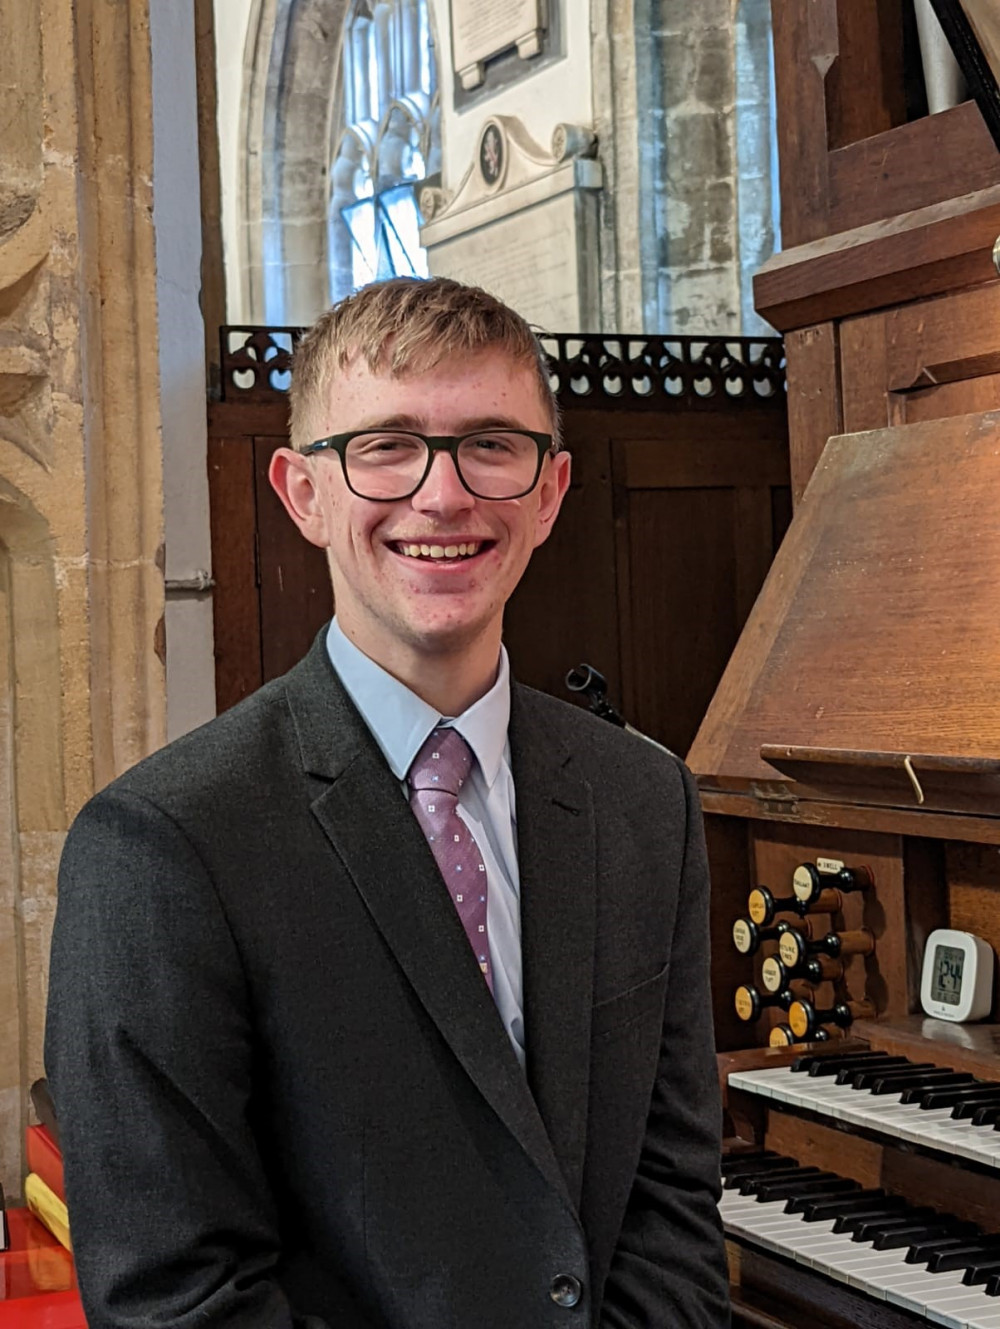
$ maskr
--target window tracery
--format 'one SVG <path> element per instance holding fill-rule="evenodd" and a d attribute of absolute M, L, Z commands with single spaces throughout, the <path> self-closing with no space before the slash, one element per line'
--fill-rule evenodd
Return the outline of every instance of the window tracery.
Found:
<path fill-rule="evenodd" d="M 334 301 L 369 281 L 393 275 L 427 275 L 426 255 L 419 243 L 418 186 L 440 171 L 440 106 L 427 0 L 353 0 L 345 20 L 342 47 L 342 113 L 332 155 L 329 224 L 330 285 Z"/>

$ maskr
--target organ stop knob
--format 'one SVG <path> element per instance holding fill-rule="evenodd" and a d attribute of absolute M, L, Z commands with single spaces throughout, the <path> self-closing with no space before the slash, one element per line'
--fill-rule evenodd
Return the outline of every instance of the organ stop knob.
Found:
<path fill-rule="evenodd" d="M 762 985 L 769 992 L 777 992 L 787 987 L 788 983 L 794 979 L 800 979 L 815 985 L 824 981 L 840 981 L 844 975 L 844 967 L 842 962 L 821 954 L 809 957 L 800 964 L 789 967 L 777 956 L 767 956 L 762 963 L 761 976 Z"/>
<path fill-rule="evenodd" d="M 782 931 L 779 942 L 779 956 L 783 964 L 791 968 L 796 967 L 812 956 L 820 954 L 836 959 L 856 954 L 869 954 L 874 950 L 875 940 L 873 934 L 867 929 L 859 929 L 842 933 L 830 932 L 818 939 L 811 939 L 790 928 Z"/>
<path fill-rule="evenodd" d="M 874 879 L 870 868 L 866 866 L 851 868 L 841 864 L 828 870 L 822 870 L 815 863 L 802 863 L 794 870 L 792 887 L 794 895 L 804 904 L 812 904 L 826 889 L 835 888 L 844 893 L 850 893 L 866 889 L 873 885 Z"/>
<path fill-rule="evenodd" d="M 811 1002 L 805 999 L 797 999 L 790 1004 L 787 1022 L 798 1039 L 805 1039 L 813 1037 L 822 1025 L 833 1024 L 845 1029 L 856 1019 L 873 1017 L 875 1013 L 874 1005 L 870 1000 L 856 1001 L 841 1001 L 828 1008 L 818 1008 Z"/>
<path fill-rule="evenodd" d="M 753 985 L 745 984 L 738 987 L 734 995 L 734 1002 L 736 1013 L 739 1019 L 748 1023 L 757 1021 L 765 1009 L 773 1006 L 787 1011 L 794 998 L 791 991 L 783 990 L 765 997 Z"/>

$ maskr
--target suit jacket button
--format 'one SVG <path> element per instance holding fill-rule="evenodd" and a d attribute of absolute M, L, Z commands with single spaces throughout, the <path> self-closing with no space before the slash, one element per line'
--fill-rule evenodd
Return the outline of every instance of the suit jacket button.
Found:
<path fill-rule="evenodd" d="M 575 1307 L 579 1303 L 583 1291 L 581 1282 L 576 1277 L 566 1274 L 559 1274 L 552 1281 L 550 1288 L 550 1297 L 557 1305 L 567 1308 Z"/>

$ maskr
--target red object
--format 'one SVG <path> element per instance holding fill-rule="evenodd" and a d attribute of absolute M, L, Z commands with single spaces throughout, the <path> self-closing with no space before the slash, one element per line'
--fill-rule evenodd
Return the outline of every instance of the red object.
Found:
<path fill-rule="evenodd" d="M 0 1254 L 0 1329 L 88 1329 L 77 1289 L 73 1258 L 28 1210 L 19 1208 L 6 1210 L 10 1242 L 8 1250 Z"/>
<path fill-rule="evenodd" d="M 65 1191 L 63 1163 L 60 1150 L 47 1128 L 42 1125 L 28 1127 L 26 1131 L 26 1146 L 28 1170 L 37 1174 L 54 1193 L 65 1203 Z"/>

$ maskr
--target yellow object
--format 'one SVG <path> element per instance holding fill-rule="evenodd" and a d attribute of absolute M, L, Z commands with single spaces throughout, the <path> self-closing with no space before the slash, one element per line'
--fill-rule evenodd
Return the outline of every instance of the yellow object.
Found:
<path fill-rule="evenodd" d="M 26 1178 L 24 1192 L 27 1205 L 30 1210 L 67 1250 L 72 1250 L 71 1246 L 67 1206 L 36 1173 L 29 1173 Z"/>

